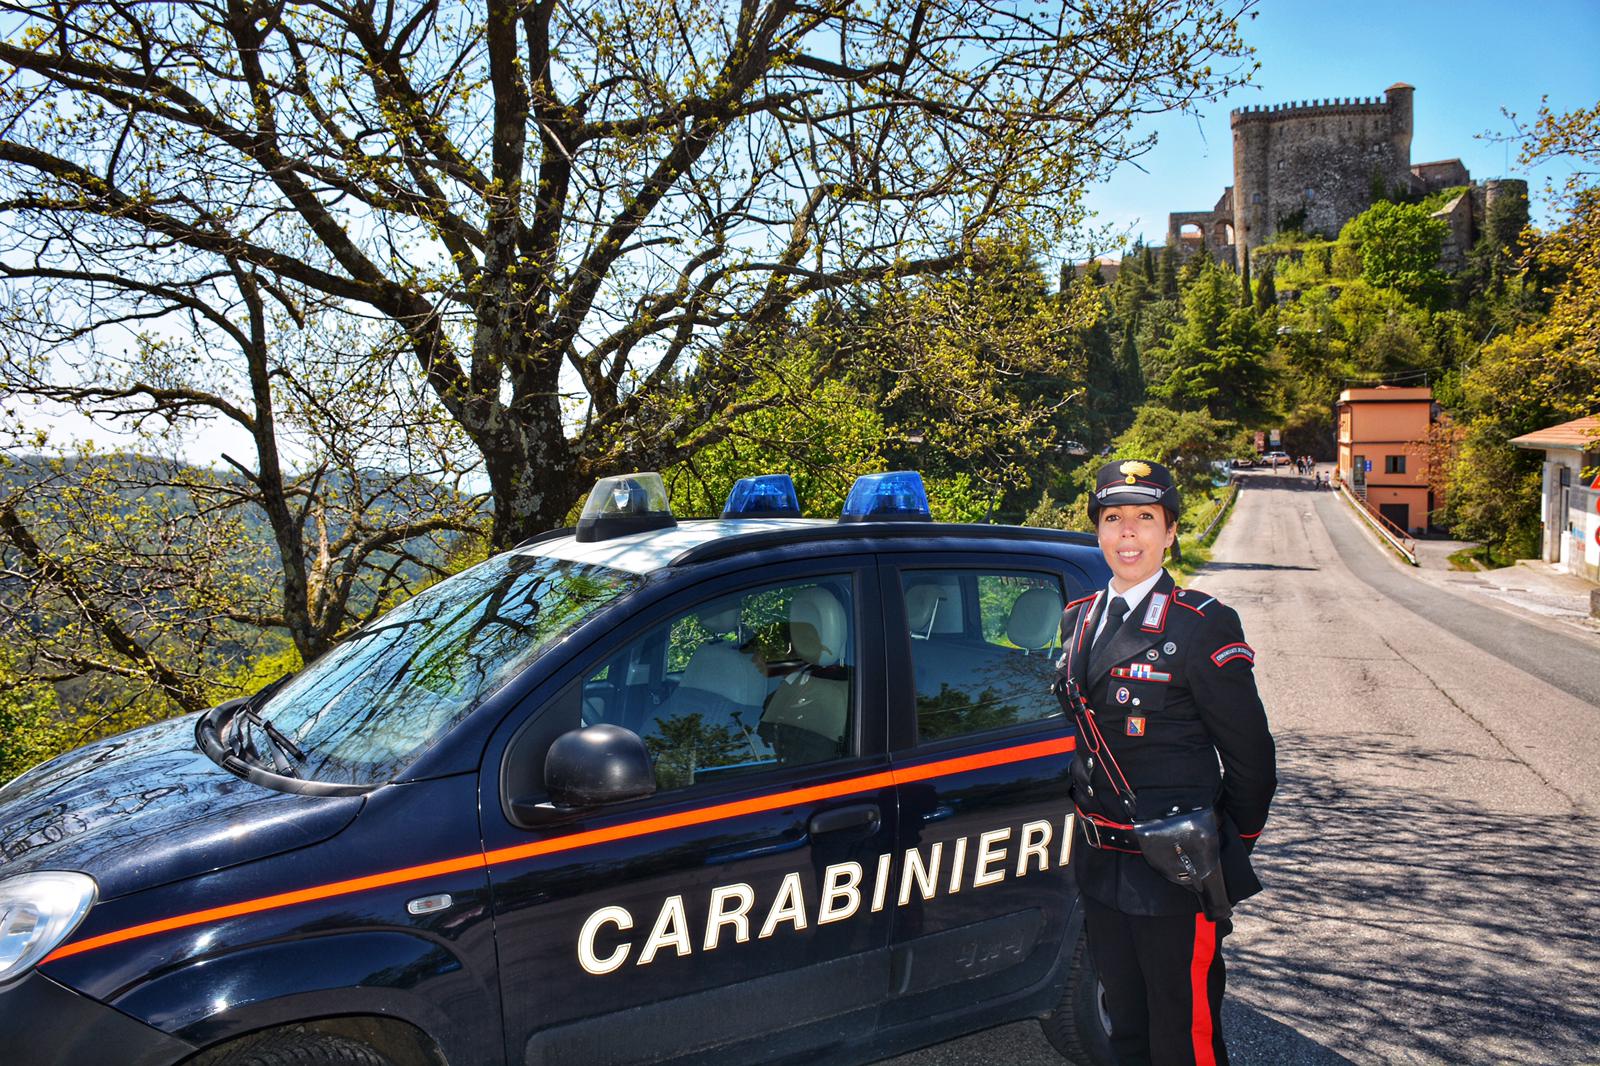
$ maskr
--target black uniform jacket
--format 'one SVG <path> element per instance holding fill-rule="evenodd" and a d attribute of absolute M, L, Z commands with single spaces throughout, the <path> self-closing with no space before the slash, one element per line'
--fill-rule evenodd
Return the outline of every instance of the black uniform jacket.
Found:
<path fill-rule="evenodd" d="M 1276 785 L 1275 748 L 1253 675 L 1254 652 L 1245 641 L 1237 613 L 1201 591 L 1177 588 L 1164 572 L 1151 593 L 1091 656 L 1091 644 L 1108 599 L 1105 590 L 1068 605 L 1063 613 L 1063 670 L 1070 670 L 1094 713 L 1100 733 L 1137 797 L 1135 817 L 1141 820 L 1209 804 L 1217 809 L 1222 836 L 1222 863 L 1230 900 L 1237 901 L 1261 890 L 1247 854 L 1264 827 Z M 1131 914 L 1174 915 L 1199 911 L 1198 895 L 1163 878 L 1138 853 L 1090 847 L 1081 835 L 1073 852 L 1081 891 L 1099 902 Z M 1074 798 L 1079 816 L 1127 827 L 1129 815 L 1111 787 L 1108 767 L 1081 735 L 1076 751 Z"/>

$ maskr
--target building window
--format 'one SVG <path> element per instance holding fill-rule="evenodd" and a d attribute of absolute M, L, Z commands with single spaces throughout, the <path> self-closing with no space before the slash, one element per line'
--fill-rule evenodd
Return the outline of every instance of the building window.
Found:
<path fill-rule="evenodd" d="M 1307 187 L 1304 194 L 1306 200 L 1309 201 L 1313 200 L 1315 196 L 1315 188 Z"/>
<path fill-rule="evenodd" d="M 1285 168 L 1286 162 L 1280 159 L 1277 163 L 1277 168 L 1280 172 Z"/>
<path fill-rule="evenodd" d="M 1252 192 L 1251 202 L 1259 204 L 1262 199 L 1261 192 Z"/>
<path fill-rule="evenodd" d="M 1390 455 L 1385 457 L 1385 474 L 1404 474 L 1406 471 L 1406 455 Z"/>

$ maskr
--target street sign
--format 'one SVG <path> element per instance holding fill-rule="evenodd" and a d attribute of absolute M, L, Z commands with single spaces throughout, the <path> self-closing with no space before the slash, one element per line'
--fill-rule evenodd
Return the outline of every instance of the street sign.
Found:
<path fill-rule="evenodd" d="M 1277 449 L 1280 445 L 1280 432 L 1277 428 L 1270 431 L 1270 441 L 1272 448 Z"/>
<path fill-rule="evenodd" d="M 1364 461 L 1364 467 L 1363 469 L 1365 473 L 1370 473 L 1372 469 L 1372 461 L 1368 459 Z"/>

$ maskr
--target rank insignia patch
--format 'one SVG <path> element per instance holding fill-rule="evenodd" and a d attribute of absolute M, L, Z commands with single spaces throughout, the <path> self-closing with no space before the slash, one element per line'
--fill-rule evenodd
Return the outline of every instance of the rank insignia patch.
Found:
<path fill-rule="evenodd" d="M 1131 716 L 1126 720 L 1125 733 L 1129 736 L 1139 737 L 1145 735 L 1146 727 L 1146 718 L 1142 716 Z"/>
<path fill-rule="evenodd" d="M 1117 703 L 1126 704 L 1130 697 L 1130 691 L 1125 685 L 1117 689 L 1115 696 Z"/>
<path fill-rule="evenodd" d="M 1166 593 L 1154 593 L 1151 597 L 1141 623 L 1141 628 L 1148 632 L 1160 632 L 1164 627 L 1164 622 L 1171 598 Z"/>
<path fill-rule="evenodd" d="M 1135 662 L 1123 667 L 1115 667 L 1110 672 L 1112 677 L 1159 682 L 1171 682 L 1171 673 L 1155 670 L 1147 663 L 1139 663 Z"/>

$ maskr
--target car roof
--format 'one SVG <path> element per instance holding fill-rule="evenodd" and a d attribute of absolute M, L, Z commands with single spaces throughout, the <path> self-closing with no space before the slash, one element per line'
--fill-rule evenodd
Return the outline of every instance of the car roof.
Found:
<path fill-rule="evenodd" d="M 553 531 L 525 542 L 517 550 L 523 553 L 617 569 L 645 576 L 666 569 L 785 545 L 830 540 L 874 540 L 874 549 L 883 547 L 885 541 L 904 541 L 904 548 L 931 546 L 930 541 L 1051 542 L 1083 548 L 1093 548 L 1096 559 L 1100 556 L 1093 535 L 1038 527 L 978 524 L 896 521 L 845 523 L 829 519 L 777 518 L 683 520 L 674 526 L 597 541 L 579 542 L 572 530 Z"/>

